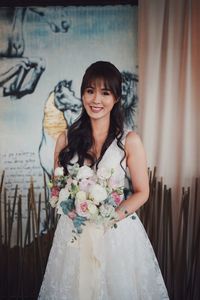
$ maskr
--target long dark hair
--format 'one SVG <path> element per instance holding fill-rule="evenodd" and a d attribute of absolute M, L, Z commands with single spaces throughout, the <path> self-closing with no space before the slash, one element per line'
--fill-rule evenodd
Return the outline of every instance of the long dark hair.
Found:
<path fill-rule="evenodd" d="M 124 124 L 123 114 L 121 106 L 121 87 L 122 81 L 121 74 L 115 66 L 109 62 L 102 61 L 98 61 L 89 66 L 84 74 L 81 86 L 81 98 L 86 90 L 91 84 L 98 80 L 103 80 L 105 88 L 110 90 L 115 98 L 116 102 L 113 107 L 110 116 L 110 122 L 108 134 L 104 143 L 101 150 L 100 156 L 97 160 L 93 153 L 91 153 L 91 149 L 94 143 L 93 135 L 92 130 L 90 119 L 84 107 L 82 108 L 82 112 L 78 119 L 69 127 L 68 132 L 68 145 L 60 152 L 59 157 L 59 162 L 61 166 L 63 166 L 66 174 L 68 173 L 67 166 L 76 154 L 78 158 L 78 163 L 81 167 L 86 159 L 92 164 L 89 165 L 93 166 L 96 162 L 96 168 L 98 168 L 98 165 L 102 158 L 107 148 L 110 146 L 114 139 L 116 139 L 118 147 L 124 152 L 123 160 L 125 156 L 124 148 L 122 142 L 122 138 L 124 133 L 123 122 Z"/>

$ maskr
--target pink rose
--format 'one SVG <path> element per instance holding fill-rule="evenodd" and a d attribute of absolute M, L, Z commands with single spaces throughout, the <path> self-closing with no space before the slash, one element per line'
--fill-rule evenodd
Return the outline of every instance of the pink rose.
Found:
<path fill-rule="evenodd" d="M 82 202 L 81 204 L 80 202 L 80 207 L 82 211 L 82 212 L 86 212 L 88 208 L 88 206 L 87 202 Z"/>
<path fill-rule="evenodd" d="M 76 200 L 75 204 L 76 208 L 76 213 L 79 215 L 87 218 L 89 216 L 88 207 L 87 201 L 77 202 Z"/>
<path fill-rule="evenodd" d="M 121 199 L 120 195 L 115 192 L 113 192 L 112 194 L 113 200 L 114 198 L 115 203 L 117 206 L 121 203 Z"/>
<path fill-rule="evenodd" d="M 54 197 L 58 197 L 59 195 L 60 190 L 56 187 L 52 187 L 51 192 L 51 196 Z"/>

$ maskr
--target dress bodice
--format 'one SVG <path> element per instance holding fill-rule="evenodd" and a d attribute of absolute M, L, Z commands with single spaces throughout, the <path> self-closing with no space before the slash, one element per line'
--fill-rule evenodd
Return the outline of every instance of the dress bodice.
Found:
<path fill-rule="evenodd" d="M 116 138 L 114 139 L 112 143 L 110 145 L 106 150 L 101 160 L 98 165 L 98 168 L 102 167 L 108 169 L 113 169 L 115 174 L 121 181 L 124 180 L 125 176 L 126 164 L 126 158 L 124 158 L 124 151 L 118 147 Z M 123 146 L 125 145 L 125 141 L 128 131 L 126 131 L 123 136 L 122 141 Z M 76 154 L 73 159 L 71 161 L 72 164 L 76 163 L 78 159 Z"/>
<path fill-rule="evenodd" d="M 104 154 L 100 162 L 99 163 L 98 168 L 102 167 L 110 169 L 114 169 L 115 174 L 121 179 L 124 179 L 125 175 L 126 163 L 126 158 L 124 158 L 124 151 L 118 147 L 116 139 L 115 139 L 107 149 Z M 125 137 L 123 140 L 123 146 L 124 144 Z"/>

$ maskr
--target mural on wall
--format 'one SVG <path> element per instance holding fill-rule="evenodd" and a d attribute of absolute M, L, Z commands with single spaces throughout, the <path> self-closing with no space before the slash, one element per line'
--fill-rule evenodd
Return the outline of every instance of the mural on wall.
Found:
<path fill-rule="evenodd" d="M 80 88 L 81 80 L 85 70 L 92 62 L 99 60 L 105 60 L 114 63 L 121 72 L 123 78 L 122 91 L 123 89 L 122 101 L 126 118 L 126 126 L 134 128 L 135 114 L 137 110 L 137 85 L 138 81 L 137 68 L 137 7 L 128 5 L 117 5 L 113 6 L 73 6 L 63 7 L 59 6 L 51 7 L 0 7 L 0 140 L 0 171 L 5 170 L 5 185 L 12 201 L 14 187 L 18 184 L 22 198 L 26 197 L 31 175 L 33 176 L 35 188 L 39 193 L 43 186 L 43 170 L 50 176 L 53 165 L 53 154 L 56 139 L 60 133 L 73 123 L 81 111 Z"/>
<path fill-rule="evenodd" d="M 0 29 L 1 27 L 0 36 L 0 87 L 2 90 L 2 97 L 11 96 L 14 98 L 18 99 L 28 94 L 33 93 L 41 76 L 45 69 L 45 60 L 41 57 L 24 57 L 25 46 L 24 31 L 23 29 L 24 25 L 24 20 L 27 10 L 37 14 L 46 21 L 53 32 L 67 32 L 69 28 L 69 25 L 66 20 L 61 20 L 59 25 L 55 24 L 53 20 L 53 15 L 48 17 L 48 10 L 44 8 L 31 8 L 26 7 L 8 8 L 0 8 Z"/>

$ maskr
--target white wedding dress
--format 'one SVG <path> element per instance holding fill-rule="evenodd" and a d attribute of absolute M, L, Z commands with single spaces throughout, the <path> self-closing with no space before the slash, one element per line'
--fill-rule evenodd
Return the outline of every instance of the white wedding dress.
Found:
<path fill-rule="evenodd" d="M 169 299 L 168 295 L 154 251 L 143 226 L 136 213 L 133 213 L 134 219 L 130 216 L 117 223 L 117 228 L 110 228 L 105 231 L 101 228 L 89 223 L 85 226 L 78 242 L 74 244 L 70 243 L 73 227 L 72 221 L 65 215 L 61 216 L 58 223 L 48 261 L 45 274 L 39 295 L 39 299 L 46 300 L 156 300 Z M 115 169 L 123 179 L 125 175 L 120 163 L 124 153 L 120 149 L 114 140 L 105 153 L 99 165 L 99 166 L 111 167 Z M 123 165 L 125 168 L 125 161 Z"/>

